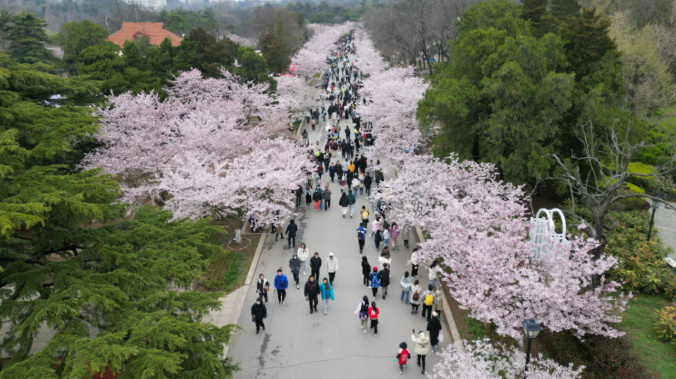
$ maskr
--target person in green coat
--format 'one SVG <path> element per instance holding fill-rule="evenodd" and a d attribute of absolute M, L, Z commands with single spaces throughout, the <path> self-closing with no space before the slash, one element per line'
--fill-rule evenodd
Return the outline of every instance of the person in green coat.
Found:
<path fill-rule="evenodd" d="M 349 192 L 347 195 L 348 205 L 349 209 L 350 217 L 353 218 L 353 213 L 356 201 L 356 199 L 352 192 Z"/>

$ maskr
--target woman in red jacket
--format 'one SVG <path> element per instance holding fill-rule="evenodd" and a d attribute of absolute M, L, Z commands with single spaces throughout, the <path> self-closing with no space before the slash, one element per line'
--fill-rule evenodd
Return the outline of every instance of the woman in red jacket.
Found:
<path fill-rule="evenodd" d="M 374 329 L 374 336 L 377 336 L 378 331 L 377 327 L 378 323 L 379 310 L 376 306 L 376 302 L 372 302 L 371 305 L 368 310 L 368 314 L 371 322 L 371 329 Z"/>

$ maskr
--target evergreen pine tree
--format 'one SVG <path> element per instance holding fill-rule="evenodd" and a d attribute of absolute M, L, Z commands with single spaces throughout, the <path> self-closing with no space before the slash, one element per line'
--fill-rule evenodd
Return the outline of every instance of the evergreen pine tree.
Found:
<path fill-rule="evenodd" d="M 261 37 L 260 41 L 261 51 L 269 66 L 271 71 L 275 73 L 279 73 L 287 69 L 291 61 L 287 54 L 287 52 L 281 40 L 272 32 L 267 32 Z"/>
<path fill-rule="evenodd" d="M 15 61 L 21 63 L 31 63 L 53 61 L 54 57 L 45 46 L 49 39 L 44 29 L 46 25 L 45 19 L 37 18 L 32 13 L 24 12 L 12 17 L 12 24 L 9 28 L 8 37 L 10 44 L 9 50 L 10 54 Z"/>

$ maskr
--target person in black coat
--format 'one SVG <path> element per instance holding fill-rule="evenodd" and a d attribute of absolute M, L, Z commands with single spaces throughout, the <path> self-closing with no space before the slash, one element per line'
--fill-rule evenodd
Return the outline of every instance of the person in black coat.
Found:
<path fill-rule="evenodd" d="M 319 256 L 318 252 L 315 252 L 313 257 L 310 260 L 311 276 L 314 276 L 316 281 L 320 280 L 319 279 L 319 274 L 322 263 L 322 261 L 320 257 Z"/>
<path fill-rule="evenodd" d="M 289 224 L 286 229 L 285 234 L 289 235 L 288 236 L 288 247 L 290 248 L 293 246 L 295 249 L 295 241 L 296 235 L 298 228 L 296 224 L 294 219 L 291 219 Z"/>
<path fill-rule="evenodd" d="M 252 315 L 252 319 L 255 323 L 256 327 L 256 334 L 258 334 L 261 328 L 265 331 L 265 326 L 263 321 L 267 316 L 267 311 L 266 306 L 262 303 L 262 299 L 260 297 L 256 299 L 256 303 L 252 306 L 251 311 Z"/>
<path fill-rule="evenodd" d="M 387 264 L 383 264 L 383 270 L 380 271 L 378 275 L 379 277 L 380 282 L 380 286 L 382 290 L 382 298 L 386 300 L 387 293 L 387 289 L 390 283 L 390 274 L 389 265 Z"/>
<path fill-rule="evenodd" d="M 304 293 L 306 298 L 309 302 L 310 308 L 310 314 L 317 311 L 319 288 L 319 286 L 314 276 L 310 276 L 304 287 Z"/>
<path fill-rule="evenodd" d="M 438 315 L 436 311 L 432 311 L 432 318 L 428 322 L 427 327 L 427 331 L 429 331 L 430 343 L 432 347 L 432 351 L 434 351 L 439 342 L 438 338 L 442 328 L 440 320 L 438 319 Z"/>
<path fill-rule="evenodd" d="M 368 172 L 367 172 L 365 177 L 364 180 L 364 185 L 367 197 L 368 196 L 370 195 L 370 190 L 372 183 L 372 178 Z"/>
<path fill-rule="evenodd" d="M 366 256 L 364 256 L 363 255 L 361 264 L 362 266 L 363 282 L 366 287 L 370 287 L 370 276 L 372 267 L 369 263 Z"/>

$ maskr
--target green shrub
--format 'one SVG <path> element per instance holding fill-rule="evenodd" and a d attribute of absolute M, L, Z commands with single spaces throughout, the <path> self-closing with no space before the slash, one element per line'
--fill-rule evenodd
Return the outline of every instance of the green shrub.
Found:
<path fill-rule="evenodd" d="M 647 176 L 649 177 L 631 175 L 627 180 L 628 182 L 645 189 L 656 189 L 661 188 L 657 180 L 654 176 Z M 655 172 L 655 167 L 638 162 L 630 162 L 628 166 L 628 171 L 633 173 L 649 175 Z"/>
<path fill-rule="evenodd" d="M 629 212 L 613 212 L 612 216 L 618 222 L 615 228 L 608 232 L 609 241 L 605 249 L 606 253 L 615 256 L 619 261 L 617 266 L 608 273 L 623 283 L 626 290 L 648 293 L 657 293 L 662 294 L 669 299 L 674 299 L 676 294 L 676 276 L 664 260 L 667 254 L 667 250 L 656 235 L 648 243 L 646 239 L 650 217 L 648 212 L 633 211 Z"/>
<path fill-rule="evenodd" d="M 474 339 L 483 339 L 487 337 L 486 331 L 483 323 L 477 320 L 470 317 L 465 317 L 465 321 L 467 328 L 467 332 L 471 334 Z"/>
<path fill-rule="evenodd" d="M 674 341 L 676 338 L 676 308 L 672 306 L 667 306 L 662 309 L 657 311 L 656 311 L 654 316 L 655 320 L 654 326 L 657 328 L 657 338 L 662 341 L 667 342 Z"/>

